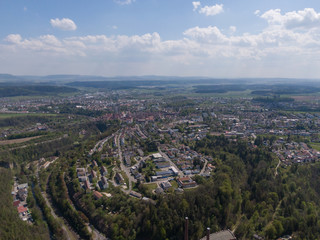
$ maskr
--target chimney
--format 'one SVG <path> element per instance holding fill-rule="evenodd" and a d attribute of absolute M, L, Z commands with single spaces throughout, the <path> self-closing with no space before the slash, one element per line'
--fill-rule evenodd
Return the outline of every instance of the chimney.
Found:
<path fill-rule="evenodd" d="M 210 228 L 208 226 L 207 231 L 206 240 L 210 240 Z"/>
<path fill-rule="evenodd" d="M 184 240 L 188 240 L 188 217 L 185 217 L 185 235 Z"/>

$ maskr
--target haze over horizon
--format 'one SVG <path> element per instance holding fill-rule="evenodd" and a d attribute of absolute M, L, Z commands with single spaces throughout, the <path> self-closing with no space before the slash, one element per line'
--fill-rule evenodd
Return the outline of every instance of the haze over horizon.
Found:
<path fill-rule="evenodd" d="M 87 1 L 39 1 L 31 0 L 14 1 L 4 0 L 0 3 L 0 72 L 16 75 L 37 75 L 72 74 L 106 76 L 138 76 L 149 75 L 172 76 L 200 76 L 216 78 L 245 78 L 249 77 L 274 78 L 308 78 L 317 79 L 320 75 L 320 2 L 313 0 L 307 2 L 295 0 L 276 1 L 248 0 L 233 2 L 225 0 L 218 1 L 152 0 L 112 0 L 106 1 L 98 0 L 94 3 Z"/>

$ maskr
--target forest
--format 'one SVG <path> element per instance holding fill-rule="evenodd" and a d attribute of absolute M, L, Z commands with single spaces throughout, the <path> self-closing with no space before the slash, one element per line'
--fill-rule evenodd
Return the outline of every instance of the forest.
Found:
<path fill-rule="evenodd" d="M 11 190 L 13 183 L 13 176 L 11 171 L 7 169 L 0 168 L 0 179 L 1 183 L 0 188 L 0 194 L 1 198 L 0 205 L 0 238 L 3 240 L 10 240 L 14 239 L 19 240 L 32 239 L 36 240 L 49 239 L 49 232 L 46 223 L 43 221 L 39 221 L 34 225 L 30 225 L 20 220 L 17 213 L 17 209 L 12 205 L 13 201 L 11 194 Z"/>
<path fill-rule="evenodd" d="M 3 86 L 3 83 L 0 87 L 0 96 L 3 97 L 25 96 L 34 96 L 57 95 L 63 93 L 73 93 L 79 90 L 69 87 L 49 86 L 46 85 L 42 86 L 37 85 L 15 86 Z"/>

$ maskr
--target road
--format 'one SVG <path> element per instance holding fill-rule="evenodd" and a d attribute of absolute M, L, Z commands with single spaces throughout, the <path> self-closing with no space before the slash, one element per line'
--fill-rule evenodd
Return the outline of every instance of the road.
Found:
<path fill-rule="evenodd" d="M 129 186 L 126 187 L 128 187 L 127 190 L 126 190 L 122 188 L 122 191 L 127 194 L 129 194 L 132 189 L 132 182 L 136 182 L 136 181 L 133 177 L 130 172 L 130 169 L 126 167 L 123 163 L 121 146 L 120 145 L 120 137 L 123 132 L 123 129 L 122 131 L 118 130 L 117 132 L 104 139 L 97 142 L 93 149 L 90 150 L 89 155 L 92 156 L 94 152 L 96 152 L 98 147 L 98 151 L 101 151 L 102 149 L 103 144 L 113 137 L 114 137 L 117 144 L 118 152 L 118 157 L 120 161 L 120 170 L 124 172 L 127 176 L 129 180 Z M 114 179 L 112 179 L 112 182 L 114 186 L 118 186 L 117 185 Z M 99 240 L 103 238 L 98 238 Z M 97 234 L 98 236 L 100 235 L 98 234 Z M 101 233 L 100 236 L 102 236 Z"/>
<path fill-rule="evenodd" d="M 89 155 L 91 156 L 97 151 L 97 147 L 99 152 L 102 151 L 103 145 L 110 139 L 115 135 L 113 134 L 99 141 L 95 144 L 94 148 L 90 150 Z"/>
<path fill-rule="evenodd" d="M 201 171 L 200 170 L 200 175 L 203 174 L 206 168 L 208 162 L 206 158 L 205 161 L 205 163 Z"/>
<path fill-rule="evenodd" d="M 122 153 L 120 143 L 120 135 L 122 134 L 118 134 L 117 136 L 116 134 L 116 140 L 118 148 L 118 154 L 120 162 L 120 169 L 125 172 L 129 180 L 129 185 L 127 190 L 124 191 L 129 194 L 132 189 L 132 182 L 136 182 L 136 181 L 133 177 L 130 172 L 130 169 L 126 167 L 123 163 Z"/>
<path fill-rule="evenodd" d="M 160 147 L 158 147 L 158 150 L 161 155 L 169 162 L 170 162 L 170 165 L 175 167 L 178 171 L 178 173 L 179 177 L 183 177 L 184 175 L 183 173 L 171 160 L 165 153 L 161 151 Z"/>

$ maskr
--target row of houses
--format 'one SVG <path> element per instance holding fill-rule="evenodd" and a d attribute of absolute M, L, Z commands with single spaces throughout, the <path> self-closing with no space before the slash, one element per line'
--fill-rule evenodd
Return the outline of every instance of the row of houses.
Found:
<path fill-rule="evenodd" d="M 305 143 L 301 142 L 302 143 L 290 142 L 292 143 L 288 143 L 284 144 L 284 148 L 277 149 L 273 149 L 273 151 L 283 163 L 289 165 L 293 163 L 301 163 L 314 162 L 319 161 L 320 157 L 320 152 L 310 148 Z"/>
<path fill-rule="evenodd" d="M 110 186 L 106 177 L 108 175 L 108 171 L 107 170 L 103 165 L 100 170 L 101 174 L 100 179 L 99 181 L 97 173 L 95 170 L 91 169 L 90 173 L 87 172 L 86 168 L 78 168 L 76 169 L 77 173 L 77 176 L 80 183 L 85 190 L 91 191 L 93 187 L 92 188 L 92 183 L 93 185 L 94 181 L 97 181 L 97 183 L 96 187 L 103 189 L 103 190 L 108 188 Z"/>
<path fill-rule="evenodd" d="M 12 190 L 13 200 L 13 206 L 16 207 L 20 218 L 21 219 L 24 221 L 27 221 L 31 223 L 33 220 L 30 212 L 27 206 L 27 202 L 26 201 L 28 194 L 28 185 L 27 183 L 21 184 L 18 185 L 15 181 L 13 192 Z"/>

